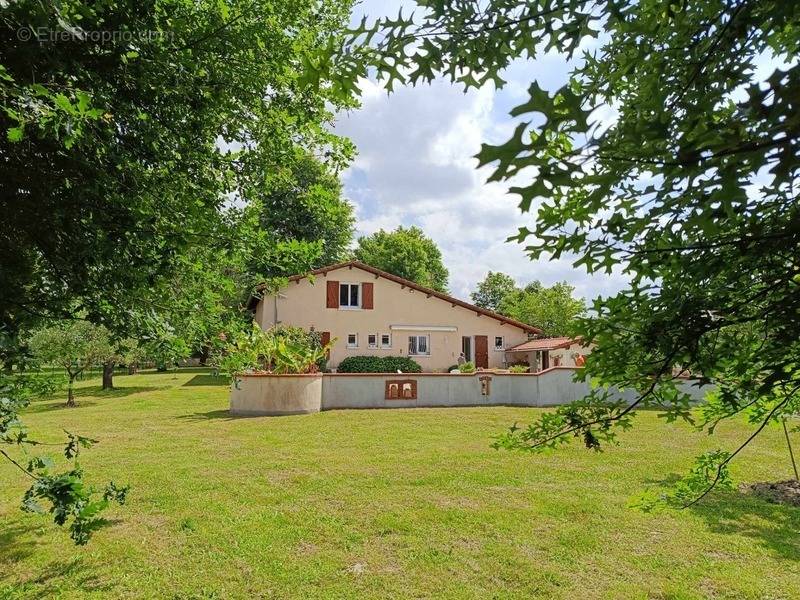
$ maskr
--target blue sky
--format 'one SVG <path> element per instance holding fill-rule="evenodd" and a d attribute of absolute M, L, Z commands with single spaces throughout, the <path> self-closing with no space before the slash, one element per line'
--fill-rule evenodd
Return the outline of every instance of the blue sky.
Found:
<path fill-rule="evenodd" d="M 357 235 L 365 235 L 381 229 L 393 229 L 399 225 L 418 225 L 439 245 L 450 274 L 450 292 L 464 300 L 489 270 L 510 273 L 521 285 L 537 278 L 547 285 L 566 280 L 576 287 L 576 293 L 588 299 L 616 292 L 626 281 L 620 274 L 591 276 L 571 266 L 571 260 L 531 261 L 518 244 L 504 242 L 518 227 L 532 222 L 534 214 L 522 215 L 517 207 L 517 197 L 506 193 L 507 184 L 485 183 L 490 169 L 477 170 L 475 156 L 482 142 L 501 143 L 509 137 L 516 122 L 507 114 L 511 108 L 527 99 L 527 88 L 535 78 L 543 88 L 553 91 L 566 82 L 571 66 L 558 55 L 547 55 L 536 60 L 513 63 L 503 76 L 509 83 L 499 91 L 490 86 L 467 93 L 443 80 L 415 88 L 399 88 L 390 96 L 374 81 L 364 81 L 361 109 L 339 114 L 335 131 L 352 139 L 360 154 L 343 176 L 345 193 L 355 207 L 357 218 Z M 399 2 L 362 2 L 353 17 L 396 15 Z"/>

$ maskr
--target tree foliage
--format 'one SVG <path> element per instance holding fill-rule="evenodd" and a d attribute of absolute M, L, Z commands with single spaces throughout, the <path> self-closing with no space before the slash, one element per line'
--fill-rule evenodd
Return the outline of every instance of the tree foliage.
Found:
<path fill-rule="evenodd" d="M 538 281 L 534 281 L 519 289 L 513 278 L 503 273 L 490 271 L 484 280 L 479 283 L 476 291 L 470 294 L 475 305 L 490 309 L 543 330 L 545 335 L 554 336 L 570 335 L 574 331 L 577 318 L 585 314 L 584 300 L 573 298 L 574 287 L 565 282 L 557 283 L 548 289 Z"/>
<path fill-rule="evenodd" d="M 528 285 L 523 289 L 515 289 L 503 297 L 498 307 L 498 311 L 502 314 L 542 329 L 545 334 L 551 336 L 565 336 L 575 334 L 577 323 L 577 319 L 585 314 L 585 306 L 584 301 L 573 297 L 574 287 L 565 282 L 559 282 L 548 288 L 535 281 Z"/>
<path fill-rule="evenodd" d="M 441 252 L 433 240 L 427 237 L 421 229 L 415 226 L 407 228 L 400 226 L 396 230 L 389 232 L 381 230 L 369 236 L 359 238 L 357 247 L 354 252 L 355 258 L 367 264 L 441 292 L 446 292 L 449 274 L 442 261 Z"/>
<path fill-rule="evenodd" d="M 73 386 L 75 380 L 86 368 L 103 363 L 116 355 L 116 349 L 110 338 L 108 330 L 102 326 L 97 326 L 83 320 L 75 320 L 41 328 L 33 333 L 28 343 L 31 352 L 36 359 L 45 365 L 57 365 L 65 369 L 68 377 L 68 391 L 67 406 L 75 407 Z"/>
<path fill-rule="evenodd" d="M 265 191 L 260 201 L 260 226 L 280 241 L 298 240 L 304 242 L 321 242 L 320 256 L 312 263 L 312 269 L 342 261 L 346 258 L 353 235 L 354 221 L 352 205 L 342 197 L 342 186 L 337 176 L 326 164 L 307 152 L 298 150 L 293 158 L 284 166 L 269 174 L 264 186 Z"/>
<path fill-rule="evenodd" d="M 174 271 L 176 257 L 188 248 L 214 240 L 227 196 L 237 194 L 246 200 L 258 194 L 266 172 L 293 155 L 299 143 L 306 147 L 326 146 L 332 160 L 345 160 L 350 147 L 320 126 L 331 118 L 330 109 L 348 104 L 323 91 L 312 93 L 298 88 L 304 56 L 345 21 L 347 2 L 239 0 L 228 2 L 192 4 L 176 0 L 157 4 L 123 1 L 101 4 L 73 0 L 53 5 L 27 1 L 11 3 L 3 12 L 4 43 L 0 52 L 0 130 L 0 155 L 3 159 L 0 195 L 4 217 L 0 246 L 0 313 L 6 326 L 13 330 L 18 314 L 84 310 L 90 319 L 109 318 L 117 305 L 132 296 L 139 300 L 157 278 Z M 93 38 L 22 40 L 19 30 L 64 32 L 65 23 L 76 31 L 128 31 L 134 36 L 97 41 Z"/>
<path fill-rule="evenodd" d="M 498 311 L 500 305 L 505 296 L 512 292 L 516 289 L 516 283 L 512 277 L 503 273 L 489 271 L 484 280 L 479 283 L 476 290 L 469 295 L 475 305 L 495 311 Z"/>
<path fill-rule="evenodd" d="M 512 117 L 523 117 L 506 143 L 482 146 L 478 163 L 495 166 L 490 181 L 508 181 L 524 212 L 537 207 L 534 225 L 521 228 L 515 237 L 533 257 L 573 257 L 575 266 L 595 274 L 623 268 L 631 283 L 616 296 L 594 301 L 595 318 L 582 322 L 580 334 L 598 348 L 587 360 L 586 371 L 598 384 L 636 390 L 640 394 L 632 406 L 617 406 L 603 386 L 582 400 L 508 436 L 509 444 L 540 449 L 576 433 L 591 448 L 613 439 L 618 426 L 627 426 L 637 407 L 661 405 L 667 418 L 693 420 L 689 396 L 676 387 L 676 373 L 690 373 L 719 387 L 718 400 L 704 408 L 710 415 L 697 424 L 704 428 L 748 410 L 758 415 L 752 435 L 731 451 L 700 460 L 691 477 L 709 487 L 720 480 L 730 461 L 769 423 L 797 411 L 800 377 L 797 358 L 800 347 L 800 206 L 796 198 L 800 143 L 800 66 L 795 59 L 800 49 L 800 3 L 780 0 L 704 0 L 693 2 L 535 0 L 420 4 L 421 14 L 363 22 L 314 60 L 320 78 L 336 72 L 349 81 L 340 87 L 346 91 L 371 69 L 390 91 L 396 84 L 427 82 L 441 75 L 470 89 L 488 83 L 503 86 L 502 70 L 519 57 L 534 58 L 549 50 L 576 59 L 567 84 L 549 91 L 532 81 L 527 100 L 511 111 Z"/>
<path fill-rule="evenodd" d="M 80 317 L 108 327 L 116 338 L 157 339 L 159 332 L 187 332 L 188 344 L 208 342 L 218 330 L 223 308 L 234 302 L 232 266 L 240 263 L 243 254 L 260 258 L 256 268 L 279 273 L 320 258 L 318 244 L 277 240 L 249 225 L 257 221 L 258 210 L 237 211 L 233 205 L 255 203 L 267 174 L 293 157 L 299 148 L 321 154 L 338 169 L 353 155 L 350 142 L 335 137 L 327 126 L 335 110 L 355 103 L 334 91 L 325 78 L 315 78 L 321 89 L 307 89 L 309 57 L 347 22 L 349 0 L 230 0 L 210 3 L 115 1 L 103 3 L 67 0 L 53 4 L 24 0 L 3 5 L 0 52 L 0 267 L 0 326 L 3 366 L 8 371 L 23 361 L 25 332 L 56 319 Z M 100 505 L 87 503 L 77 466 L 67 480 L 40 477 L 33 495 L 54 500 L 56 523 L 73 513 L 78 524 L 89 522 L 80 511 L 96 512 Z M 16 385 L 4 405 L 9 422 L 17 423 L 23 392 Z"/>

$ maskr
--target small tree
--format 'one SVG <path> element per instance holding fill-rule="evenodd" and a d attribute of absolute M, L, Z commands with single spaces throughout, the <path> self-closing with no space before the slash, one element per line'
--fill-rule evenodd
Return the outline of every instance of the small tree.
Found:
<path fill-rule="evenodd" d="M 59 365 L 66 370 L 68 378 L 68 389 L 67 406 L 75 407 L 73 382 L 88 366 L 104 362 L 115 353 L 108 330 L 104 327 L 95 325 L 85 321 L 70 321 L 42 328 L 34 332 L 29 342 L 30 351 L 39 361 Z"/>
<path fill-rule="evenodd" d="M 147 358 L 145 350 L 143 346 L 139 344 L 138 340 L 134 338 L 126 338 L 120 342 L 118 349 L 120 353 L 120 362 L 128 368 L 128 374 L 131 375 L 136 373 L 140 367 L 141 363 Z"/>

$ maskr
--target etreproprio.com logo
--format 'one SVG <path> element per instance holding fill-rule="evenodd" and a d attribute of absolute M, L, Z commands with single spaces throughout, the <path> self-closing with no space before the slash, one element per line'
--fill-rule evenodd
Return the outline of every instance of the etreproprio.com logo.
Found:
<path fill-rule="evenodd" d="M 173 33 L 155 30 L 134 31 L 126 30 L 85 30 L 80 28 L 54 29 L 47 27 L 33 27 L 23 26 L 16 30 L 18 40 L 25 42 L 29 41 L 42 42 L 71 42 L 110 43 L 144 41 L 151 41 L 163 39 L 172 40 Z"/>

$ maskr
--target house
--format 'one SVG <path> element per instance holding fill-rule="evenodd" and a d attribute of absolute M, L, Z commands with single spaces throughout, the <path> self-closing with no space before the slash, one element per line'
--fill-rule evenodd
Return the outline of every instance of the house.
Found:
<path fill-rule="evenodd" d="M 252 299 L 250 305 L 260 326 L 265 329 L 279 323 L 320 331 L 323 341 L 336 339 L 329 358 L 329 366 L 334 369 L 345 357 L 360 355 L 397 355 L 408 356 L 420 364 L 425 372 L 445 371 L 456 363 L 461 352 L 466 359 L 483 368 L 501 368 L 507 364 L 506 349 L 520 346 L 542 330 L 476 306 L 357 261 L 349 261 L 315 270 L 308 274 L 290 277 L 288 286 L 274 294 Z"/>

